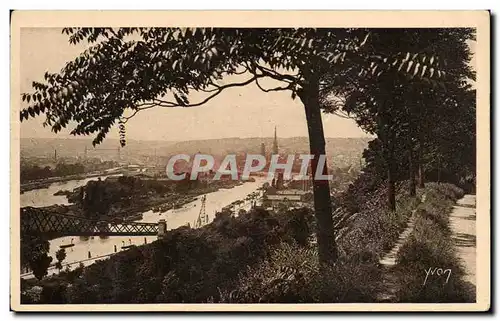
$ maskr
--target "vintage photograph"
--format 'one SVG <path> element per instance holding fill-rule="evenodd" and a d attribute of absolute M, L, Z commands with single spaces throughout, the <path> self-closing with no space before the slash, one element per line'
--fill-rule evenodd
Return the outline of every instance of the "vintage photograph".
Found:
<path fill-rule="evenodd" d="M 396 304 L 424 304 L 418 309 L 489 310 L 489 73 L 489 12 L 453 12 L 428 22 L 417 12 L 398 20 L 399 12 L 386 13 L 396 21 L 371 16 L 380 25 L 353 17 L 352 24 L 314 25 L 328 13 L 301 20 L 269 12 L 285 22 L 278 27 L 254 13 L 219 12 L 220 20 L 242 14 L 243 26 L 189 20 L 177 25 L 155 18 L 148 27 L 147 12 L 138 23 L 116 15 L 106 23 L 105 13 L 79 13 L 57 13 L 61 20 L 48 19 L 49 15 L 15 13 L 12 18 L 12 141 L 11 306 L 16 311 L 64 310 L 83 311 L 104 305 L 113 310 L 142 309 L 140 305 L 155 304 L 158 310 L 185 310 L 184 304 L 196 304 L 198 310 L 248 310 L 237 306 L 255 302 L 294 311 L 293 305 L 330 303 L 332 312 L 343 303 L 362 311 L 366 303 L 392 310 L 412 310 Z M 200 19 L 216 15 L 198 12 Z"/>

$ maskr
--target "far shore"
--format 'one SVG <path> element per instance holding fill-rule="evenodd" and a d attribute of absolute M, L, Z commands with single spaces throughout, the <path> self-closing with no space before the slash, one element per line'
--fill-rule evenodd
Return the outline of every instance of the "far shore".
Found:
<path fill-rule="evenodd" d="M 48 188 L 51 184 L 60 182 L 64 182 L 72 180 L 79 180 L 106 175 L 117 175 L 121 173 L 116 171 L 111 172 L 103 171 L 98 172 L 94 172 L 79 174 L 70 175 L 59 177 L 52 177 L 44 179 L 26 182 L 27 183 L 21 183 L 20 186 L 21 193 L 32 190 L 37 189 Z"/>

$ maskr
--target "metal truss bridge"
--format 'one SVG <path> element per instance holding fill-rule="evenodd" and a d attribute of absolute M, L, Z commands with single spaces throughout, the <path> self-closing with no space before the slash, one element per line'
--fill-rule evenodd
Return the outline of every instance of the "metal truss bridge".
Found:
<path fill-rule="evenodd" d="M 21 233 L 25 234 L 36 233 L 41 233 L 48 234 L 59 237 L 66 236 L 96 236 L 100 235 L 107 236 L 153 236 L 163 234 L 166 229 L 166 224 L 164 220 L 161 220 L 157 223 L 119 222 L 99 220 L 100 221 L 75 216 L 50 213 L 37 208 L 21 208 Z"/>

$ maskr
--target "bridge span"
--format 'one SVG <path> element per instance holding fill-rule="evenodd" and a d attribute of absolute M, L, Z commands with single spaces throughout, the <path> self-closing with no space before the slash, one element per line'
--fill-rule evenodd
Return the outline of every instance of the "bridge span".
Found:
<path fill-rule="evenodd" d="M 52 213 L 37 208 L 27 207 L 21 209 L 21 234 L 40 233 L 47 234 L 53 237 L 74 236 L 152 236 L 156 235 L 160 237 L 164 235 L 166 231 L 166 222 L 163 218 L 157 223 L 125 222 L 120 222 L 101 220 L 96 220 L 75 216 L 62 214 Z"/>

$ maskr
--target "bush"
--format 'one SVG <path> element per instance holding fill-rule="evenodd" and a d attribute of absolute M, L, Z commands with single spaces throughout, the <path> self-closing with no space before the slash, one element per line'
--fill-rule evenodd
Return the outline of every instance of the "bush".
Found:
<path fill-rule="evenodd" d="M 372 302 L 376 291 L 375 285 L 380 275 L 376 265 L 357 262 L 347 262 L 339 261 L 334 265 L 320 268 L 316 249 L 304 247 L 294 244 L 282 244 L 273 251 L 270 256 L 257 265 L 249 268 L 241 273 L 239 281 L 235 289 L 222 291 L 220 296 L 221 302 L 228 303 L 309 303 Z"/>
<path fill-rule="evenodd" d="M 446 183 L 430 183 L 426 185 L 430 191 L 435 194 L 441 195 L 450 200 L 454 202 L 462 197 L 463 197 L 464 193 L 463 189 L 460 188 L 455 185 Z"/>
<path fill-rule="evenodd" d="M 363 209 L 349 225 L 350 231 L 338 240 L 338 245 L 341 253 L 345 256 L 356 260 L 361 257 L 371 257 L 371 261 L 378 261 L 383 254 L 392 248 L 394 244 L 398 239 L 400 234 L 407 226 L 410 217 L 413 211 L 419 203 L 419 199 L 411 197 L 404 192 L 404 186 L 400 186 L 400 192 L 397 199 L 397 210 L 394 212 L 387 210 L 385 204 L 385 187 L 379 188 L 368 203 L 369 206 L 363 205 Z"/>

